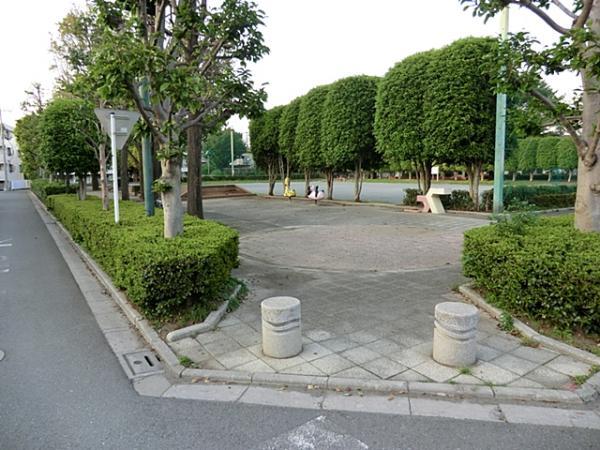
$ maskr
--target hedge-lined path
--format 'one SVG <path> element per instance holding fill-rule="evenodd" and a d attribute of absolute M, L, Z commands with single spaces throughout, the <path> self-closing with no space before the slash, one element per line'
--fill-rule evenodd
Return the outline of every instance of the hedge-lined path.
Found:
<path fill-rule="evenodd" d="M 561 389 L 573 387 L 572 376 L 587 374 L 591 366 L 547 349 L 526 347 L 519 339 L 501 331 L 494 320 L 482 312 L 478 335 L 478 363 L 467 372 L 440 365 L 431 359 L 434 305 L 444 301 L 463 301 L 451 288 L 465 281 L 461 274 L 460 259 L 463 231 L 487 224 L 483 219 L 398 212 L 387 208 L 328 206 L 296 201 L 289 202 L 250 198 L 214 200 L 205 202 L 207 217 L 239 229 L 241 264 L 235 275 L 246 280 L 250 288 L 249 298 L 238 310 L 226 317 L 217 330 L 175 343 L 171 346 L 181 355 L 189 356 L 200 368 L 310 375 L 334 375 L 338 377 L 503 385 L 518 387 Z M 261 349 L 260 303 L 265 297 L 291 295 L 301 299 L 304 350 L 298 357 L 280 360 L 263 356 Z"/>

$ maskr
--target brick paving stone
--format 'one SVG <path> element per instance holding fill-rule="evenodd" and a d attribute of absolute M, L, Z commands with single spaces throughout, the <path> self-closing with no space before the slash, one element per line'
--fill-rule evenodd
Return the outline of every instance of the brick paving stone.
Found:
<path fill-rule="evenodd" d="M 543 348 L 534 348 L 526 346 L 521 346 L 510 353 L 524 359 L 541 364 L 544 364 L 552 359 L 556 358 L 559 354 L 553 351 Z"/>
<path fill-rule="evenodd" d="M 303 345 L 303 350 L 299 356 L 305 360 L 309 362 L 313 360 L 318 359 L 322 357 L 332 353 L 331 350 L 323 346 L 318 343 L 311 343 Z"/>
<path fill-rule="evenodd" d="M 548 388 L 562 388 L 567 384 L 571 382 L 571 378 L 564 374 L 555 371 L 545 366 L 542 366 L 527 374 L 525 378 L 533 381 L 543 385 Z"/>
<path fill-rule="evenodd" d="M 364 346 L 361 347 L 357 347 L 343 352 L 340 355 L 358 365 L 362 365 L 367 362 L 381 357 L 380 354 Z"/>
<path fill-rule="evenodd" d="M 332 354 L 316 360 L 312 361 L 311 364 L 316 367 L 323 372 L 328 375 L 332 375 L 336 373 L 354 366 L 354 364 L 348 360 L 336 354 Z"/>
<path fill-rule="evenodd" d="M 219 363 L 223 365 L 226 369 L 232 369 L 238 366 L 257 360 L 257 357 L 245 349 L 241 349 L 225 353 L 221 355 L 215 357 Z"/>
<path fill-rule="evenodd" d="M 453 368 L 441 365 L 436 362 L 432 360 L 429 360 L 412 368 L 413 370 L 437 382 L 445 382 L 454 377 L 459 375 L 459 371 Z"/>
<path fill-rule="evenodd" d="M 505 385 L 519 378 L 519 375 L 504 369 L 491 363 L 485 362 L 480 362 L 471 368 L 472 375 L 486 382 L 496 385 Z"/>
<path fill-rule="evenodd" d="M 571 376 L 584 375 L 588 374 L 591 368 L 591 365 L 582 362 L 574 359 L 568 356 L 562 355 L 544 365 L 558 372 Z"/>
<path fill-rule="evenodd" d="M 381 357 L 381 358 L 370 361 L 361 366 L 379 377 L 383 379 L 387 379 L 398 374 L 403 371 L 407 369 L 407 367 L 385 357 Z"/>
<path fill-rule="evenodd" d="M 508 354 L 506 354 L 496 358 L 492 361 L 493 364 L 500 367 L 522 376 L 539 366 L 539 364 Z"/>

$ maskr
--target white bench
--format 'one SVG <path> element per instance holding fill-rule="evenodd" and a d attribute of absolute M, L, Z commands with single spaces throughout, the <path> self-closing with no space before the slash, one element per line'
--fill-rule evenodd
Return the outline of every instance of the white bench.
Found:
<path fill-rule="evenodd" d="M 428 212 L 430 211 L 434 214 L 442 214 L 446 212 L 441 201 L 440 196 L 443 195 L 450 195 L 450 191 L 444 188 L 430 188 L 426 195 L 421 195 L 417 196 L 417 202 L 424 204 L 420 212 Z"/>

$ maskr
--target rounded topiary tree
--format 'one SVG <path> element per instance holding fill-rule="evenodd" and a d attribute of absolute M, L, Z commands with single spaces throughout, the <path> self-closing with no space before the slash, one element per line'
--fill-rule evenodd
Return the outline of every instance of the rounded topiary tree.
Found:
<path fill-rule="evenodd" d="M 354 200 L 359 202 L 362 183 L 362 169 L 372 167 L 377 161 L 375 150 L 375 138 L 373 134 L 373 127 L 378 78 L 369 76 L 354 76 L 339 80 L 331 85 L 323 109 L 323 115 L 321 131 L 321 145 L 326 166 L 335 170 L 353 167 L 355 176 Z M 328 197 L 333 192 L 333 179 L 328 180 Z"/>
<path fill-rule="evenodd" d="M 78 194 L 80 199 L 85 199 L 86 191 L 86 177 L 88 173 L 98 171 L 99 165 L 95 155 L 95 150 L 97 143 L 101 138 L 98 133 L 99 128 L 91 104 L 79 99 L 56 99 L 48 104 L 42 114 L 38 125 L 39 135 L 39 149 L 43 164 L 50 172 L 62 174 L 67 181 L 72 172 L 79 178 L 79 187 Z M 113 176 L 116 176 L 116 168 L 113 168 Z"/>
<path fill-rule="evenodd" d="M 301 99 L 300 97 L 295 99 L 287 105 L 284 108 L 281 114 L 279 125 L 279 147 L 281 155 L 285 158 L 285 176 L 289 177 L 291 169 L 297 165 L 297 153 L 295 145 L 295 138 L 298 121 L 298 116 L 300 108 Z"/>
<path fill-rule="evenodd" d="M 577 168 L 578 164 L 578 156 L 576 147 L 571 138 L 565 137 L 561 137 L 556 147 L 556 151 L 557 167 L 564 170 L 568 171 L 568 182 L 570 183 L 572 179 L 573 170 Z"/>
<path fill-rule="evenodd" d="M 325 170 L 328 181 L 333 179 L 333 171 L 328 171 L 324 164 L 321 148 L 321 127 L 323 106 L 329 89 L 328 85 L 314 87 L 307 94 L 302 97 L 299 108 L 297 126 L 294 146 L 297 153 L 297 159 L 299 167 L 304 171 L 307 188 L 310 181 L 310 173 L 316 171 Z"/>
<path fill-rule="evenodd" d="M 539 169 L 548 171 L 548 182 L 552 181 L 552 170 L 557 167 L 557 145 L 559 141 L 559 138 L 555 136 L 546 136 L 539 139 L 536 154 L 536 163 Z"/>
<path fill-rule="evenodd" d="M 429 88 L 425 90 L 423 122 L 426 146 L 430 148 L 436 148 L 441 162 L 465 165 L 469 178 L 470 195 L 477 209 L 479 202 L 479 185 L 481 169 L 484 164 L 493 162 L 494 151 L 496 103 L 494 76 L 498 69 L 492 57 L 497 53 L 497 41 L 493 38 L 470 38 L 461 39 L 438 51 L 428 67 Z"/>
<path fill-rule="evenodd" d="M 529 173 L 529 181 L 532 182 L 534 173 L 537 168 L 537 158 L 536 158 L 538 142 L 539 138 L 533 137 L 529 137 L 524 139 L 519 140 L 518 147 L 518 170 Z"/>
<path fill-rule="evenodd" d="M 438 51 L 431 51 L 420 53 L 408 57 L 389 70 L 379 83 L 376 104 L 374 131 L 376 137 L 377 149 L 389 164 L 393 164 L 398 161 L 410 161 L 416 169 L 419 188 L 425 192 L 429 189 L 431 181 L 431 168 L 437 161 L 436 148 L 427 146 L 423 124 L 423 106 L 425 94 L 430 84 L 428 77 L 428 68 Z"/>

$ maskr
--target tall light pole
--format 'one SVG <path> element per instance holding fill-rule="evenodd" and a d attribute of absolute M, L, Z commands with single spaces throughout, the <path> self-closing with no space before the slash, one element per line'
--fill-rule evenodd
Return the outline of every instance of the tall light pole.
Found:
<path fill-rule="evenodd" d="M 494 171 L 493 204 L 493 212 L 497 214 L 503 211 L 504 166 L 505 154 L 506 127 L 507 105 L 507 98 L 506 93 L 497 93 L 496 112 L 495 154 Z M 508 29 L 508 17 L 509 9 L 507 5 L 502 11 L 500 20 L 501 36 L 501 40 L 504 41 L 507 39 Z M 505 71 L 505 65 L 501 70 Z"/>
<path fill-rule="evenodd" d="M 235 176 L 234 161 L 234 134 L 233 129 L 230 129 L 230 142 L 231 162 L 231 177 Z"/>
<path fill-rule="evenodd" d="M 3 159 L 4 181 L 4 188 L 3 186 L 4 191 L 10 191 L 8 176 L 8 163 L 7 152 L 5 144 L 4 135 L 4 125 L 2 119 L 1 112 L 0 108 L 0 144 L 2 148 L 3 154 Z"/>

